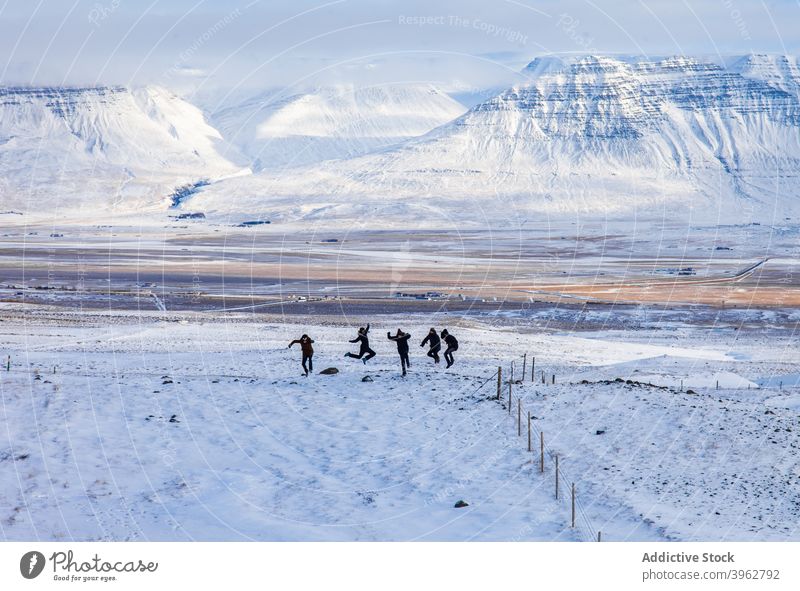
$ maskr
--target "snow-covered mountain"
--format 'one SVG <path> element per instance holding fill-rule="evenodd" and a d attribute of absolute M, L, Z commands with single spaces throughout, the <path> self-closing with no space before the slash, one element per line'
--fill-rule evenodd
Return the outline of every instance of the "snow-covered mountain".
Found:
<path fill-rule="evenodd" d="M 134 90 L 116 87 L 64 88 L 23 88 L 1 87 L 0 95 L 0 210 L 56 214 L 60 211 L 111 212 L 141 212 L 164 209 L 170 205 L 173 193 L 180 187 L 249 172 L 245 161 L 226 145 L 219 133 L 209 126 L 200 110 L 163 89 L 151 87 Z"/>
<path fill-rule="evenodd" d="M 691 215 L 697 219 L 754 220 L 800 215 L 800 71 L 796 57 L 751 55 L 714 60 L 691 57 L 568 56 L 536 58 L 522 73 L 528 79 L 468 109 L 430 85 L 335 86 L 301 94 L 272 93 L 217 112 L 206 121 L 201 110 L 160 88 L 0 89 L 0 211 L 161 212 L 182 200 L 190 210 L 283 220 L 367 220 L 371 223 L 481 223 L 488 217 L 536 219 L 549 215 L 654 216 Z"/>
<path fill-rule="evenodd" d="M 252 159 L 254 169 L 280 170 L 319 162 L 330 159 L 355 157 L 420 136 L 464 113 L 467 109 L 442 91 L 428 84 L 391 84 L 365 87 L 350 85 L 329 86 L 302 93 L 279 91 L 259 95 L 232 107 L 225 108 L 213 114 L 211 120 L 226 139 L 235 144 Z"/>
<path fill-rule="evenodd" d="M 379 210 L 405 215 L 435 206 L 441 217 L 446 208 L 465 218 L 518 211 L 523 214 L 662 215 L 690 214 L 705 218 L 756 219 L 759 215 L 800 213 L 800 95 L 797 59 L 791 57 L 754 55 L 727 60 L 726 64 L 690 57 L 654 59 L 587 56 L 536 59 L 524 71 L 531 81 L 511 88 L 478 105 L 455 120 L 398 147 L 357 158 L 227 183 L 224 203 L 213 190 L 199 194 L 195 205 L 211 209 L 276 212 L 287 217 L 317 215 L 353 218 Z"/>
<path fill-rule="evenodd" d="M 800 87 L 800 66 L 796 57 L 781 55 L 752 54 L 742 57 L 734 58 L 728 62 L 727 68 L 746 77 L 766 82 L 771 85 L 791 93 L 797 94 Z"/>

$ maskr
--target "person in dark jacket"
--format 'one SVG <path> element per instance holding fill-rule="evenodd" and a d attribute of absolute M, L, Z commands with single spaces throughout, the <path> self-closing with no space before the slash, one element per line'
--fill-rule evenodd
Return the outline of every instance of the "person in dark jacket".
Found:
<path fill-rule="evenodd" d="M 310 338 L 307 334 L 303 334 L 300 339 L 293 340 L 288 347 L 290 348 L 295 344 L 300 344 L 302 353 L 302 366 L 306 376 L 308 376 L 309 372 L 313 370 L 313 357 L 314 351 L 312 345 L 315 341 Z"/>
<path fill-rule="evenodd" d="M 392 336 L 390 332 L 387 332 L 387 337 L 388 339 L 396 342 L 397 348 L 401 361 L 402 374 L 404 377 L 407 373 L 407 368 L 411 367 L 409 356 L 409 345 L 410 333 L 406 333 L 398 328 L 396 335 Z"/>
<path fill-rule="evenodd" d="M 441 333 L 441 339 L 445 341 L 447 347 L 443 355 L 447 363 L 446 368 L 450 368 L 454 363 L 454 359 L 452 353 L 458 350 L 458 341 L 453 335 L 449 334 L 448 330 L 444 329 Z"/>
<path fill-rule="evenodd" d="M 360 349 L 359 354 L 345 353 L 345 357 L 348 357 L 357 359 L 361 359 L 364 364 L 377 354 L 369 347 L 369 340 L 367 335 L 369 331 L 370 325 L 367 324 L 366 328 L 362 327 L 358 329 L 358 335 L 355 339 L 348 341 L 351 343 L 355 343 L 360 342 Z"/>
<path fill-rule="evenodd" d="M 434 328 L 431 328 L 428 334 L 419 346 L 422 347 L 429 343 L 430 347 L 427 355 L 433 359 L 435 363 L 439 363 L 440 359 L 438 354 L 441 349 L 441 342 L 439 336 Z"/>

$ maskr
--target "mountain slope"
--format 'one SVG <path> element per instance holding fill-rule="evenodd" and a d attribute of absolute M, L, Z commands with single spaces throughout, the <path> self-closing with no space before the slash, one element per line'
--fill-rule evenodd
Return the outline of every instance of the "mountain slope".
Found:
<path fill-rule="evenodd" d="M 729 62 L 728 69 L 749 78 L 763 81 L 782 90 L 795 94 L 800 93 L 800 66 L 796 57 L 792 56 L 760 54 L 753 54 L 733 59 Z"/>
<path fill-rule="evenodd" d="M 353 217 L 379 210 L 407 214 L 434 206 L 442 217 L 443 209 L 454 208 L 460 216 L 466 206 L 473 217 L 498 213 L 491 200 L 502 205 L 501 214 L 653 216 L 684 214 L 710 219 L 752 217 L 773 212 L 800 212 L 800 99 L 797 92 L 795 59 L 755 55 L 736 60 L 728 67 L 687 56 L 653 60 L 582 55 L 574 58 L 536 60 L 526 70 L 531 83 L 514 87 L 478 105 L 459 118 L 397 148 L 342 162 L 333 162 L 287 174 L 267 174 L 230 184 L 231 200 L 223 205 L 212 190 L 198 197 L 197 206 L 245 211 L 268 210 L 287 217 L 315 215 Z M 280 210 L 295 197 L 302 199 L 304 209 Z"/>
<path fill-rule="evenodd" d="M 139 212 L 164 209 L 170 205 L 170 195 L 177 187 L 204 179 L 215 179 L 246 172 L 242 165 L 234 163 L 235 152 L 226 147 L 219 133 L 208 125 L 199 110 L 165 90 L 158 88 L 127 89 L 116 87 L 70 88 L 6 88 L 0 88 L 0 200 L 3 210 L 11 209 L 24 212 L 90 211 Z"/>
<path fill-rule="evenodd" d="M 233 107 L 226 108 L 212 115 L 212 122 L 228 140 L 235 144 L 253 160 L 254 169 L 279 170 L 339 158 L 350 158 L 393 145 L 426 133 L 431 129 L 457 118 L 466 108 L 435 87 L 423 84 L 393 84 L 370 87 L 356 87 L 352 85 L 331 86 L 289 96 L 280 93 L 260 95 Z"/>

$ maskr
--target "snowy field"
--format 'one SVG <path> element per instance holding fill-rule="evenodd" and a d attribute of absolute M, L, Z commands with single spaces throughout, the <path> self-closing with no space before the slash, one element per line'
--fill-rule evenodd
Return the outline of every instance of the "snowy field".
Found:
<path fill-rule="evenodd" d="M 0 308 L 0 352 L 11 357 L 11 371 L 0 371 L 0 536 L 14 540 L 589 540 L 602 530 L 603 540 L 800 540 L 800 469 L 796 434 L 800 426 L 800 359 L 791 327 L 751 330 L 672 324 L 638 330 L 573 332 L 533 328 L 525 318 L 441 317 L 461 343 L 453 369 L 435 366 L 417 345 L 430 325 L 430 317 L 389 315 L 314 323 L 301 317 L 220 316 L 208 313 L 83 312 L 7 304 Z M 379 355 L 367 365 L 343 357 L 358 326 L 372 321 L 371 344 Z M 411 372 L 402 379 L 395 347 L 384 335 L 400 326 L 412 333 Z M 497 401 L 495 371 L 501 364 L 505 383 L 513 360 L 519 381 L 523 352 L 529 353 L 526 380 L 512 386 L 512 413 L 507 408 L 508 384 Z M 286 345 L 306 332 L 316 340 L 315 373 L 302 377 L 299 350 Z M 517 399 L 532 416 L 534 453 L 528 453 L 526 423 L 517 435 Z M 567 483 L 575 483 L 579 502 L 577 527 L 572 528 Z M 562 499 L 554 500 L 554 454 L 562 470 Z M 547 448 L 544 474 L 539 474 L 538 432 L 543 429 Z M 327 366 L 339 368 L 339 375 L 319 375 Z M 530 379 L 530 358 L 536 356 L 535 382 Z"/>

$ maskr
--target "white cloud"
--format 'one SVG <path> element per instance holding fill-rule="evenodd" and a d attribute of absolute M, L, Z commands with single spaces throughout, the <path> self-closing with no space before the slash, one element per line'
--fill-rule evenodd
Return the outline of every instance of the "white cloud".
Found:
<path fill-rule="evenodd" d="M 792 0 L 712 0 L 680 3 L 669 0 L 424 0 L 350 0 L 338 3 L 302 0 L 168 0 L 136 2 L 129 0 L 80 0 L 77 4 L 46 0 L 41 5 L 25 0 L 10 0 L 0 18 L 0 70 L 3 83 L 112 83 L 125 84 L 164 83 L 165 72 L 196 80 L 198 87 L 257 87 L 310 84 L 346 77 L 370 83 L 413 80 L 478 87 L 498 84 L 536 54 L 587 51 L 657 54 L 691 53 L 724 54 L 758 51 L 800 53 L 800 4 Z"/>

